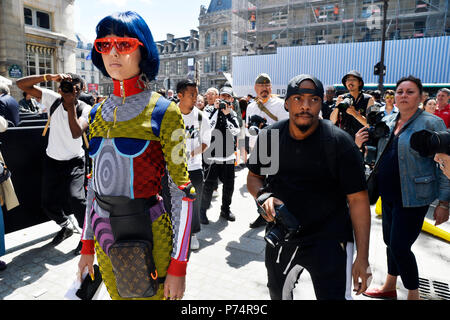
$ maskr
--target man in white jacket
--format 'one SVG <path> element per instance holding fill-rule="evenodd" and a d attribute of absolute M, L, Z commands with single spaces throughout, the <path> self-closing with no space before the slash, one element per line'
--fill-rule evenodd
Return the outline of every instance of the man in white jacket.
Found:
<path fill-rule="evenodd" d="M 201 204 L 200 215 L 200 221 L 204 224 L 208 224 L 206 212 L 210 205 L 213 191 L 217 188 L 219 178 L 223 184 L 222 201 L 220 216 L 229 221 L 235 221 L 235 216 L 231 213 L 230 208 L 232 197 L 234 190 L 234 179 L 236 140 L 240 130 L 236 112 L 232 108 L 234 98 L 231 87 L 223 87 L 220 91 L 220 99 L 216 99 L 214 105 L 205 107 L 205 114 L 209 120 L 212 131 L 211 146 L 204 152 L 204 160 L 207 166 L 205 169 L 205 180 Z"/>

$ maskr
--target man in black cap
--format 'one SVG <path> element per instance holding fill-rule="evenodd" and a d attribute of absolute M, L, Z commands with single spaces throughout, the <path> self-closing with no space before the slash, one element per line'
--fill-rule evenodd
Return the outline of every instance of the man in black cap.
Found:
<path fill-rule="evenodd" d="M 224 86 L 220 91 L 220 99 L 216 99 L 214 105 L 205 107 L 205 116 L 207 116 L 212 130 L 211 143 L 208 149 L 206 149 L 203 155 L 206 166 L 204 170 L 205 179 L 200 209 L 200 222 L 203 224 L 209 224 L 206 213 L 211 203 L 213 191 L 218 187 L 218 178 L 223 183 L 222 194 L 222 203 L 220 216 L 229 221 L 235 221 L 235 217 L 230 208 L 232 197 L 234 191 L 235 165 L 236 138 L 240 131 L 236 113 L 232 108 L 234 99 L 234 95 L 231 87 Z"/>
<path fill-rule="evenodd" d="M 351 280 L 353 276 L 354 290 L 358 296 L 367 289 L 370 272 L 368 260 L 368 252 L 370 228 L 370 210 L 362 157 L 355 143 L 348 135 L 328 121 L 319 119 L 323 96 L 323 87 L 321 81 L 310 75 L 299 75 L 291 80 L 288 86 L 285 101 L 285 106 L 289 113 L 289 119 L 281 121 L 260 132 L 253 152 L 248 162 L 247 188 L 254 197 L 259 198 L 265 213 L 264 218 L 269 222 L 265 238 L 267 242 L 265 262 L 268 274 L 268 287 L 272 299 L 293 299 L 292 292 L 304 268 L 310 273 L 317 299 L 351 299 Z M 356 258 L 353 263 L 353 231 L 355 236 L 357 251 Z M 270 154 L 270 162 L 279 162 L 276 167 L 261 155 Z M 262 189 L 265 174 L 269 185 Z M 269 150 L 260 151 L 261 147 Z"/>
<path fill-rule="evenodd" d="M 368 108 L 372 106 L 375 102 L 374 98 L 371 96 L 362 92 L 364 86 L 364 82 L 359 72 L 355 70 L 349 72 L 342 78 L 342 82 L 345 88 L 349 91 L 347 94 L 339 96 L 336 101 L 336 106 L 330 116 L 330 120 L 342 129 L 350 134 L 354 138 L 356 133 L 364 126 L 367 126 L 366 115 Z"/>

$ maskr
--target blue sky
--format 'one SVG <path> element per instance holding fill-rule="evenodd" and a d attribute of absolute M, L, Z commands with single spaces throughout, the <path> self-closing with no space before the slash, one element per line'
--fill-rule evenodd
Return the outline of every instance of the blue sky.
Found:
<path fill-rule="evenodd" d="M 155 40 L 155 41 L 166 40 L 166 33 L 171 33 L 178 37 L 188 36 L 191 29 L 197 29 L 199 24 L 198 19 L 201 4 L 208 7 L 210 0 L 75 0 L 75 32 L 84 36 L 91 43 L 95 38 L 95 28 L 98 22 L 104 17 L 114 12 L 131 10 L 140 14 L 148 24 Z"/>

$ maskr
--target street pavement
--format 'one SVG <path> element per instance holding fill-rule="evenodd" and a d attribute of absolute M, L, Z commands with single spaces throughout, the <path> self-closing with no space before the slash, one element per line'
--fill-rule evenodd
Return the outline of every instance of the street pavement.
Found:
<path fill-rule="evenodd" d="M 219 187 L 219 196 L 213 199 L 212 206 L 208 211 L 209 225 L 203 225 L 198 237 L 201 248 L 191 254 L 187 272 L 185 299 L 190 300 L 269 300 L 266 271 L 264 263 L 265 242 L 263 238 L 264 228 L 250 229 L 248 224 L 256 218 L 256 206 L 246 187 L 247 168 L 236 172 L 235 188 L 231 209 L 236 217 L 236 222 L 229 222 L 219 217 L 221 194 L 221 187 Z M 8 263 L 8 268 L 0 274 L 0 300 L 62 300 L 75 279 L 79 257 L 72 254 L 81 236 L 77 233 L 57 246 L 50 244 L 59 227 L 52 221 L 5 235 L 7 253 L 0 259 Z M 417 260 L 421 282 L 420 292 L 424 299 L 443 299 L 450 300 L 450 243 L 422 231 L 413 248 Z M 376 215 L 373 205 L 371 219 L 370 255 L 369 259 L 373 275 L 372 287 L 381 285 L 386 275 L 386 250 L 382 238 L 381 218 Z M 294 292 L 294 298 L 301 300 L 313 300 L 315 297 L 310 277 L 306 271 L 302 275 Z M 406 299 L 407 293 L 399 277 L 398 286 L 398 299 Z M 450 233 L 450 222 L 446 222 L 441 228 Z M 355 300 L 371 300 L 367 297 L 352 295 Z"/>

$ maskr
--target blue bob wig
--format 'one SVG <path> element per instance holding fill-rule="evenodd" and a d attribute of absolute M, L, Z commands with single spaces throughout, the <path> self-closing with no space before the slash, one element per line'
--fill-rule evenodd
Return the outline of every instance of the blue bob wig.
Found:
<path fill-rule="evenodd" d="M 159 53 L 150 30 L 143 18 L 135 12 L 131 11 L 115 13 L 104 18 L 99 22 L 96 28 L 97 39 L 113 34 L 120 37 L 130 37 L 137 38 L 145 46 L 139 46 L 141 53 L 141 61 L 139 65 L 141 72 L 145 74 L 150 82 L 155 79 L 159 69 Z M 101 54 L 96 51 L 94 46 L 91 53 L 93 63 L 106 77 L 110 77 L 105 68 Z"/>

